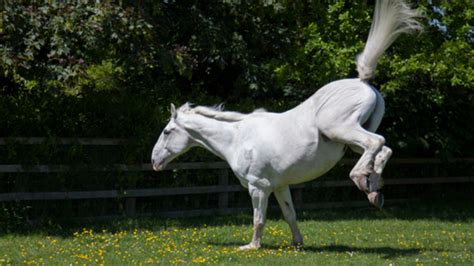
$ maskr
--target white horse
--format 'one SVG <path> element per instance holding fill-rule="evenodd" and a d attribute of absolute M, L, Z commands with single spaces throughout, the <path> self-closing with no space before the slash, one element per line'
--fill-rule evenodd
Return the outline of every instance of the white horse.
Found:
<path fill-rule="evenodd" d="M 302 246 L 303 240 L 296 223 L 296 216 L 290 192 L 289 185 L 310 181 L 329 171 L 343 156 L 347 147 L 362 155 L 360 159 L 350 173 L 350 177 L 361 191 L 366 192 L 370 202 L 381 209 L 383 202 L 383 195 L 377 191 L 382 187 L 381 176 L 384 167 L 392 152 L 386 145 L 383 137 L 374 133 L 381 121 L 384 111 L 384 101 L 380 93 L 368 83 L 373 76 L 378 60 L 383 53 L 400 34 L 422 28 L 415 19 L 419 14 L 411 9 L 401 0 L 378 0 L 376 4 L 374 18 L 365 48 L 357 59 L 358 78 L 338 80 L 327 84 L 305 101 L 291 110 L 281 113 L 267 112 L 261 109 L 249 114 L 224 111 L 220 108 L 195 107 L 185 104 L 178 109 L 171 103 L 171 118 L 154 147 L 151 158 L 154 170 L 160 171 L 172 160 L 195 146 L 203 147 L 226 161 L 243 186 L 248 188 L 254 210 L 253 227 L 253 237 L 250 243 L 239 249 L 256 249 L 260 248 L 269 196 L 273 192 L 291 229 L 293 237 L 293 244 Z"/>

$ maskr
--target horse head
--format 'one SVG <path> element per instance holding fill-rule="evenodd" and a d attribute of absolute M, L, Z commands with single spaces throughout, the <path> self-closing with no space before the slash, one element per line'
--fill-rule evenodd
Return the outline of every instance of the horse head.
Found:
<path fill-rule="evenodd" d="M 152 164 L 154 171 L 159 171 L 165 168 L 167 164 L 180 155 L 184 153 L 188 150 L 193 146 L 193 140 L 185 129 L 178 122 L 178 116 L 179 110 L 176 110 L 175 106 L 171 103 L 171 117 L 168 123 L 162 132 L 153 148 L 151 159 Z"/>

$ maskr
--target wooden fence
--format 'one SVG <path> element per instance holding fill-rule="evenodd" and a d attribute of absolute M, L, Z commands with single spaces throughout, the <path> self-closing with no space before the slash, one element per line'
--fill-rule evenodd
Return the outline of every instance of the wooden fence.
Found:
<path fill-rule="evenodd" d="M 24 192 L 0 193 L 0 202 L 27 201 L 70 200 L 93 199 L 108 199 L 125 198 L 125 214 L 132 216 L 136 214 L 136 198 L 217 193 L 218 195 L 218 208 L 181 211 L 159 212 L 154 214 L 169 217 L 195 216 L 241 212 L 243 208 L 232 208 L 229 204 L 229 193 L 238 192 L 245 190 L 239 185 L 229 184 L 229 166 L 224 162 L 201 162 L 199 163 L 177 163 L 168 165 L 165 170 L 199 170 L 206 169 L 218 170 L 219 176 L 216 185 L 204 186 L 157 188 L 132 188 L 120 190 L 73 191 L 49 192 Z M 303 202 L 301 195 L 303 189 L 322 187 L 339 187 L 354 186 L 350 179 L 342 180 L 323 180 L 292 186 L 295 205 L 303 209 L 309 209 L 348 206 L 368 206 L 367 201 L 359 202 L 343 202 L 315 203 Z M 430 178 L 393 178 L 385 180 L 385 185 L 438 184 L 447 183 L 461 183 L 474 182 L 474 175 L 470 173 L 465 176 L 434 176 Z M 62 164 L 56 165 L 30 165 L 26 166 L 19 164 L 0 164 L 0 173 L 49 173 L 66 172 L 71 170 L 71 166 Z M 150 164 L 127 165 L 123 164 L 115 164 L 100 166 L 82 165 L 79 170 L 93 172 L 97 172 L 114 170 L 128 172 L 134 172 L 153 171 Z M 125 139 L 111 139 L 61 138 L 54 141 L 59 145 L 69 145 L 73 144 L 101 146 L 106 145 L 124 145 L 129 141 Z M 430 164 L 436 166 L 447 162 L 439 159 L 423 158 L 395 158 L 390 160 L 391 165 L 397 164 L 401 165 L 416 164 Z M 46 142 L 46 138 L 13 138 L 5 139 L 0 138 L 0 146 L 13 142 L 23 145 L 34 145 Z M 450 163 L 474 163 L 474 158 L 458 158 L 449 160 Z M 347 164 L 354 164 L 355 160 L 343 158 L 342 163 Z M 388 204 L 395 202 L 403 201 L 403 199 L 387 200 Z M 78 170 L 76 165 L 73 170 Z"/>

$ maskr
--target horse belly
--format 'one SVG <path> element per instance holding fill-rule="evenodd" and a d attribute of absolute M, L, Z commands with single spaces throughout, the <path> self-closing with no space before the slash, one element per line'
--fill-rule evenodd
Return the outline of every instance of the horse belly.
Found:
<path fill-rule="evenodd" d="M 335 166 L 342 158 L 345 152 L 345 146 L 344 144 L 327 141 L 326 143 L 321 143 L 315 153 L 303 160 L 290 166 L 281 177 L 281 181 L 282 185 L 286 185 L 297 184 L 307 182 L 322 176 Z"/>

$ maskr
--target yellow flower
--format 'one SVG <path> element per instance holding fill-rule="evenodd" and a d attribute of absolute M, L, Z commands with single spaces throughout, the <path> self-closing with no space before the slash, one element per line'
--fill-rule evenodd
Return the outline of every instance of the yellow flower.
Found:
<path fill-rule="evenodd" d="M 81 259 L 87 260 L 88 258 L 88 256 L 83 254 L 79 254 L 75 256 Z"/>
<path fill-rule="evenodd" d="M 197 263 L 202 263 L 206 262 L 206 259 L 200 256 L 192 260 L 192 262 Z"/>

